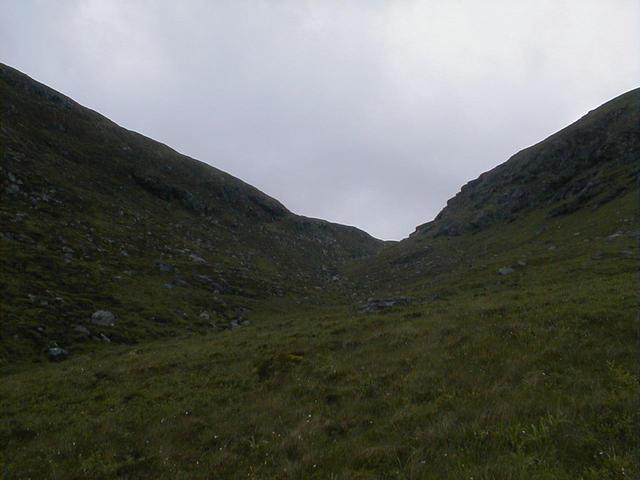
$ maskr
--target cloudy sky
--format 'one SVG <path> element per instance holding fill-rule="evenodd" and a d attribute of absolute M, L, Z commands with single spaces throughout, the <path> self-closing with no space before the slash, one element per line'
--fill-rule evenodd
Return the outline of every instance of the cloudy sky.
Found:
<path fill-rule="evenodd" d="M 640 3 L 636 0 L 531 0 L 315 1 L 183 0 L 0 0 L 0 59 L 118 122 L 245 180 L 278 199 L 296 213 L 355 225 L 383 239 L 400 239 L 412 232 L 415 226 L 431 219 L 465 182 L 506 160 L 513 153 L 546 137 L 611 98 L 640 85 Z"/>

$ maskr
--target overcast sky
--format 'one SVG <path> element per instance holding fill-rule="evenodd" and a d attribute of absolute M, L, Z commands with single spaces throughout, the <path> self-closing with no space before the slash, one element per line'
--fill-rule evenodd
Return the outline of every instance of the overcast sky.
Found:
<path fill-rule="evenodd" d="M 500 163 L 519 150 L 546 137 L 606 101 L 640 84 L 640 2 L 636 0 L 508 0 L 340 1 L 146 0 L 0 0 L 0 59 L 121 124 L 241 178 L 281 201 L 293 212 L 357 226 L 382 239 L 403 239 L 418 225 L 432 219 L 461 185 Z"/>

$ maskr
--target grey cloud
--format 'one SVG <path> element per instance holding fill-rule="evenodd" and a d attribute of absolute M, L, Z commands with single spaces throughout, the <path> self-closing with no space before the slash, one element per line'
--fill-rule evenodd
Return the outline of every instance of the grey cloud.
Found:
<path fill-rule="evenodd" d="M 540 140 L 614 96 L 637 86 L 639 71 L 640 5 L 634 1 L 603 2 L 594 0 L 536 1 L 400 1 L 396 2 L 280 1 L 55 1 L 0 0 L 0 60 L 22 70 L 122 124 L 235 175 L 275 197 L 297 213 L 355 225 L 381 238 L 403 238 L 417 225 L 431 219 L 462 184 L 503 161 L 518 150 Z"/>

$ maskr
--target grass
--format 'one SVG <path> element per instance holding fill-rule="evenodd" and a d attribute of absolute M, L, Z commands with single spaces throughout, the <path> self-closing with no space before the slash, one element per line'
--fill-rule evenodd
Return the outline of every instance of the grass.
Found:
<path fill-rule="evenodd" d="M 527 301 L 514 304 L 510 288 L 490 299 L 459 296 L 424 307 L 411 307 L 383 315 L 351 315 L 342 308 L 273 313 L 257 320 L 255 327 L 223 334 L 151 343 L 135 348 L 121 347 L 5 376 L 0 392 L 5 420 L 0 435 L 6 447 L 3 460 L 7 478 L 212 478 L 502 478 L 626 478 L 638 475 L 636 454 L 638 385 L 634 319 L 629 317 L 621 298 L 613 298 L 596 313 L 582 299 L 578 296 L 563 291 L 554 296 L 541 289 Z M 537 296 L 547 299 L 543 309 Z M 618 286 L 629 279 L 618 278 Z"/>
<path fill-rule="evenodd" d="M 579 217 L 570 217 L 537 241 L 526 241 L 525 223 L 511 227 L 523 233 L 522 242 L 505 232 L 515 248 L 476 259 L 487 264 L 462 277 L 456 270 L 440 274 L 440 299 L 365 315 L 329 288 L 301 305 L 289 297 L 267 301 L 253 313 L 252 326 L 236 331 L 152 341 L 133 346 L 114 346 L 78 356 L 59 364 L 7 366 L 0 389 L 2 461 L 6 478 L 300 478 L 621 479 L 638 477 L 639 398 L 637 297 L 632 287 L 637 280 L 637 264 L 619 251 L 629 248 L 627 237 L 606 239 L 621 223 L 629 234 L 628 212 L 634 201 L 629 196 L 598 212 L 591 227 Z M 519 258 L 526 253 L 527 266 L 502 279 L 495 269 Z M 411 293 L 426 296 L 431 290 L 417 282 Z M 571 230 L 582 225 L 580 237 Z M 541 248 L 551 241 L 557 249 Z"/>

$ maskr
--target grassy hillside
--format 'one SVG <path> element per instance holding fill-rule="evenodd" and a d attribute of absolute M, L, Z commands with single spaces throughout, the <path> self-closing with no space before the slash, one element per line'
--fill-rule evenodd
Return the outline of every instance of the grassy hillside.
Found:
<path fill-rule="evenodd" d="M 433 221 L 420 225 L 407 240 L 387 246 L 379 255 L 351 263 L 347 269 L 352 288 L 367 296 L 387 295 L 415 290 L 419 292 L 428 290 L 435 296 L 447 285 L 455 284 L 457 290 L 465 290 L 481 283 L 482 279 L 502 268 L 513 269 L 517 274 L 501 277 L 503 281 L 519 278 L 520 271 L 534 271 L 578 258 L 590 259 L 577 271 L 559 271 L 580 280 L 582 272 L 597 267 L 608 245 L 622 245 L 616 253 L 631 267 L 638 258 L 633 254 L 638 225 L 638 202 L 640 174 L 640 88 L 626 93 L 590 112 L 581 119 L 543 141 L 516 154 L 506 162 L 466 184 Z M 615 199 L 618 209 L 604 208 Z"/>
<path fill-rule="evenodd" d="M 251 320 L 252 310 L 267 298 L 288 296 L 305 297 L 334 277 L 340 265 L 348 260 L 376 253 L 384 243 L 357 229 L 292 214 L 277 201 L 224 172 L 184 156 L 159 143 L 129 131 L 9 67 L 0 65 L 0 92 L 2 114 L 0 118 L 0 217 L 3 227 L 0 239 L 0 294 L 3 320 L 0 329 L 0 364 L 23 360 L 46 361 L 47 349 L 56 344 L 71 354 L 103 347 L 106 342 L 132 344 L 142 340 L 188 332 L 208 332 Z M 118 319 L 110 328 L 90 323 L 91 315 L 100 309 L 112 312 Z"/>
<path fill-rule="evenodd" d="M 417 227 L 414 236 L 457 235 L 481 230 L 489 225 L 508 223 L 531 211 L 542 211 L 551 217 L 564 215 L 586 208 L 594 209 L 636 188 L 640 169 L 638 158 L 640 147 L 640 88 L 623 94 L 592 111 L 579 120 L 544 140 L 518 153 L 504 163 L 464 185 L 456 196 L 448 201 L 446 206 L 433 221 Z"/>
<path fill-rule="evenodd" d="M 70 101 L 50 99 L 51 91 L 4 67 L 0 81 L 7 102 L 2 103 L 3 233 L 0 242 L 3 363 L 0 367 L 0 470 L 5 478 L 85 478 L 482 479 L 630 479 L 640 477 L 640 405 L 638 269 L 640 222 L 637 155 L 640 131 L 635 91 L 611 102 L 565 131 L 522 153 L 462 191 L 439 218 L 404 241 L 385 245 L 354 229 L 294 216 L 278 203 L 232 177 L 181 156 L 71 103 L 70 108 L 94 122 L 82 130 L 72 115 L 55 131 L 45 115 Z M 501 216 L 496 213 L 507 191 L 526 191 L 527 205 Z M 91 323 L 91 313 L 99 309 L 111 310 L 118 318 L 113 326 Z M 46 353 L 55 343 L 69 352 L 65 361 L 47 362 Z M 123 140 L 138 153 L 131 157 L 118 153 Z M 63 153 L 67 143 L 82 153 L 72 160 Z M 558 195 L 548 195 L 548 180 L 556 178 Z M 583 182 L 589 176 L 599 179 L 592 188 Z"/>
<path fill-rule="evenodd" d="M 494 251 L 496 264 L 468 275 L 452 275 L 438 286 L 439 299 L 363 314 L 358 303 L 344 306 L 337 297 L 325 298 L 322 306 L 301 308 L 281 303 L 262 308 L 251 327 L 229 333 L 160 341 L 79 356 L 61 363 L 7 370 L 0 388 L 0 405 L 5 417 L 0 435 L 5 448 L 3 460 L 9 478 L 335 478 L 613 479 L 638 478 L 639 385 L 638 381 L 637 248 L 630 225 L 637 219 L 636 199 L 629 196 L 610 202 L 589 225 L 588 215 L 557 222 L 544 239 L 555 251 L 523 243 L 515 253 Z M 503 278 L 494 268 L 526 255 L 530 264 Z M 486 233 L 505 243 L 520 229 L 514 224 L 510 229 Z M 433 290 L 415 288 L 412 295 L 429 297 Z"/>

